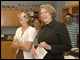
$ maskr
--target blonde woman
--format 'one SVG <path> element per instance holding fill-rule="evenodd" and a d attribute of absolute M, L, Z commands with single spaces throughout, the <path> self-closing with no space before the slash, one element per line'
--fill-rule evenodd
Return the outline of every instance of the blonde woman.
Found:
<path fill-rule="evenodd" d="M 17 48 L 16 57 L 14 58 L 19 59 L 33 59 L 32 54 L 31 56 L 31 52 L 34 47 L 34 42 L 33 44 L 34 40 L 35 36 L 36 36 L 36 32 L 35 28 L 31 27 L 30 24 L 31 19 L 29 14 L 26 12 L 22 12 L 18 14 L 19 19 L 21 26 L 22 27 L 19 27 L 16 31 L 16 32 L 12 45 L 13 48 Z"/>
<path fill-rule="evenodd" d="M 46 49 L 47 53 L 48 52 L 44 58 L 42 59 L 64 59 L 63 53 L 66 51 L 70 51 L 70 50 L 72 46 L 71 47 L 71 43 L 70 39 L 69 34 L 66 27 L 64 23 L 58 22 L 54 19 L 56 16 L 56 12 L 54 8 L 50 5 L 48 4 L 44 4 L 46 5 L 41 5 L 40 9 L 40 13 L 41 17 L 45 24 L 40 28 L 38 35 L 38 44 L 39 42 L 38 46 L 40 47 L 44 47 L 42 48 Z M 32 50 L 32 56 L 37 56 L 37 54 L 35 48 Z"/>

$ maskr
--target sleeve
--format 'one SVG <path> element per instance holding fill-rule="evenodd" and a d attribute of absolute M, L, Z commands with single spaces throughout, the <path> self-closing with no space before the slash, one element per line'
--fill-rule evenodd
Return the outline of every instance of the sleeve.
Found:
<path fill-rule="evenodd" d="M 77 25 L 76 29 L 76 33 L 79 34 L 79 26 Z"/>
<path fill-rule="evenodd" d="M 30 30 L 29 35 L 29 40 L 28 41 L 34 42 L 34 41 L 36 34 L 36 30 L 33 28 L 34 29 Z"/>
<path fill-rule="evenodd" d="M 58 34 L 59 38 L 59 41 L 60 39 L 61 43 L 53 45 L 51 45 L 51 54 L 55 54 L 59 53 L 57 54 L 62 53 L 68 51 L 70 51 L 71 47 L 72 49 L 70 38 L 68 31 L 64 23 L 61 23 L 60 25 L 59 23 L 57 27 L 60 28 L 58 30 L 59 36 Z"/>

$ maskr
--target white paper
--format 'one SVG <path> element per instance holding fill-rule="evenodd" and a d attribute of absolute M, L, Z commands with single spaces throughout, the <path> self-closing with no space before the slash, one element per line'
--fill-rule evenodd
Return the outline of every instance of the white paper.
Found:
<path fill-rule="evenodd" d="M 47 52 L 44 48 L 40 47 L 37 47 L 36 52 L 37 52 L 37 56 L 34 56 L 35 59 L 43 59 L 44 57 L 47 53 Z"/>
<path fill-rule="evenodd" d="M 75 57 L 70 55 L 66 56 L 63 57 L 66 59 L 75 59 Z"/>
<path fill-rule="evenodd" d="M 76 47 L 77 48 L 72 48 L 71 51 L 73 51 L 77 49 L 80 49 Z"/>

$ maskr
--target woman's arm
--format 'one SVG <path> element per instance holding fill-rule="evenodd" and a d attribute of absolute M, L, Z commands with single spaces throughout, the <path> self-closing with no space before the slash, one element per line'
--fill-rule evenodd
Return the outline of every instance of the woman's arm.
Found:
<path fill-rule="evenodd" d="M 26 43 L 19 43 L 19 49 L 21 49 L 21 50 L 29 52 L 32 46 L 33 42 L 29 41 Z"/>
<path fill-rule="evenodd" d="M 13 42 L 12 43 L 12 47 L 15 48 L 20 48 L 27 45 L 27 43 L 19 43 L 17 38 L 14 38 Z"/>
<path fill-rule="evenodd" d="M 18 39 L 19 33 L 19 27 L 16 31 L 15 36 L 13 40 L 12 45 L 11 47 L 16 48 L 18 48 L 19 43 Z"/>
<path fill-rule="evenodd" d="M 49 45 L 51 46 L 51 54 L 64 53 L 62 52 L 70 51 L 72 47 L 71 44 L 71 42 L 69 34 L 67 29 L 64 23 L 60 23 L 60 25 L 59 23 L 57 27 L 60 29 L 58 29 L 59 37 L 61 39 L 58 39 L 62 42 L 61 43 L 53 45 Z"/>

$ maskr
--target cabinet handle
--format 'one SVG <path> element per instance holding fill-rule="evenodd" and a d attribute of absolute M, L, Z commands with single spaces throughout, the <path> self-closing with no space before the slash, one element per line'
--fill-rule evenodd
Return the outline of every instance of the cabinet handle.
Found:
<path fill-rule="evenodd" d="M 12 22 L 11 23 L 12 25 Z"/>
<path fill-rule="evenodd" d="M 10 25 L 10 22 L 9 23 Z"/>

